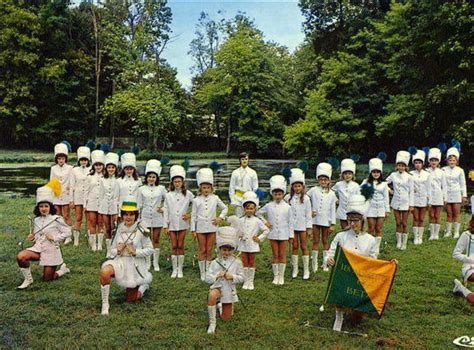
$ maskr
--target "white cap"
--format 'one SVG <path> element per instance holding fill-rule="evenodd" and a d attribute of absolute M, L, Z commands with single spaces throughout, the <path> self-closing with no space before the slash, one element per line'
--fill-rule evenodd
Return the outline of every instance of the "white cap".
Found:
<path fill-rule="evenodd" d="M 214 181 L 214 178 L 212 169 L 208 168 L 202 168 L 198 170 L 196 174 L 196 178 L 198 186 L 205 183 L 213 185 Z"/>
<path fill-rule="evenodd" d="M 106 165 L 111 164 L 115 165 L 117 168 L 119 163 L 119 158 L 118 154 L 111 152 L 110 152 L 105 155 L 105 160 L 104 164 Z"/>
<path fill-rule="evenodd" d="M 409 165 L 410 157 L 411 156 L 409 152 L 402 150 L 400 151 L 398 151 L 396 155 L 396 164 L 401 163 L 405 164 L 407 166 Z"/>
<path fill-rule="evenodd" d="M 430 148 L 428 155 L 428 160 L 435 158 L 436 159 L 440 161 L 441 159 L 442 154 L 439 148 Z"/>
<path fill-rule="evenodd" d="M 80 146 L 77 150 L 77 159 L 79 160 L 83 158 L 90 160 L 91 152 L 89 148 L 85 146 Z"/>
<path fill-rule="evenodd" d="M 186 172 L 184 168 L 182 166 L 178 165 L 173 165 L 170 169 L 170 179 L 172 180 L 173 178 L 178 176 L 183 178 L 184 181 L 186 173 Z"/>
<path fill-rule="evenodd" d="M 331 179 L 332 173 L 332 166 L 328 163 L 326 163 L 322 162 L 324 163 L 319 163 L 316 170 L 316 178 L 318 178 L 320 176 L 326 176 L 330 179 Z"/>
<path fill-rule="evenodd" d="M 131 167 L 136 168 L 136 157 L 134 153 L 124 153 L 121 157 L 121 159 L 120 160 L 122 169 L 124 169 L 126 167 Z"/>
<path fill-rule="evenodd" d="M 100 163 L 104 164 L 105 162 L 105 153 L 101 150 L 93 150 L 91 154 L 91 159 L 92 165 L 96 163 Z"/>
<path fill-rule="evenodd" d="M 373 158 L 369 160 L 369 172 L 371 172 L 374 170 L 378 170 L 382 172 L 383 170 L 383 163 L 381 159 L 377 158 Z"/>
<path fill-rule="evenodd" d="M 297 182 L 301 182 L 304 186 L 305 182 L 305 175 L 303 171 L 301 169 L 297 168 L 293 168 L 292 170 L 291 168 L 290 185 L 292 185 Z"/>
<path fill-rule="evenodd" d="M 348 171 L 352 172 L 354 175 L 356 172 L 356 165 L 354 161 L 352 159 L 348 158 L 347 159 L 343 159 L 341 162 L 341 173 Z"/>
<path fill-rule="evenodd" d="M 456 147 L 452 147 L 448 149 L 447 152 L 446 158 L 448 159 L 451 156 L 455 156 L 458 160 L 460 155 L 459 152 L 459 151 Z"/>
<path fill-rule="evenodd" d="M 364 196 L 359 194 L 356 194 L 349 197 L 346 212 L 347 214 L 352 213 L 356 213 L 364 216 L 365 217 L 368 207 L 367 202 Z"/>
<path fill-rule="evenodd" d="M 270 190 L 271 192 L 278 189 L 284 191 L 282 192 L 286 193 L 286 188 L 287 186 L 285 178 L 281 175 L 275 175 L 271 177 L 269 181 L 270 183 Z"/>
<path fill-rule="evenodd" d="M 54 146 L 54 152 L 55 156 L 59 154 L 63 154 L 67 156 L 68 154 L 68 149 L 67 145 L 63 143 L 59 143 Z"/>
<path fill-rule="evenodd" d="M 425 152 L 422 150 L 417 150 L 417 152 L 412 157 L 412 161 L 414 164 L 415 160 L 419 160 L 423 162 L 424 164 L 426 155 Z"/>
<path fill-rule="evenodd" d="M 244 193 L 242 197 L 242 205 L 244 206 L 245 204 L 250 202 L 255 204 L 256 207 L 260 206 L 259 205 L 259 199 L 256 193 L 252 191 L 248 191 Z"/>
<path fill-rule="evenodd" d="M 157 174 L 158 178 L 161 174 L 162 169 L 161 165 L 161 161 L 155 159 L 151 159 L 147 162 L 145 170 L 145 174 L 147 174 L 150 172 Z"/>
<path fill-rule="evenodd" d="M 228 226 L 223 226 L 218 228 L 216 236 L 216 244 L 218 248 L 225 245 L 229 245 L 235 249 L 237 246 L 237 231 L 234 227 Z"/>
<path fill-rule="evenodd" d="M 53 189 L 48 186 L 41 186 L 43 187 L 39 187 L 36 192 L 36 204 L 40 203 L 41 202 L 46 202 L 53 203 L 53 199 L 54 195 Z"/>

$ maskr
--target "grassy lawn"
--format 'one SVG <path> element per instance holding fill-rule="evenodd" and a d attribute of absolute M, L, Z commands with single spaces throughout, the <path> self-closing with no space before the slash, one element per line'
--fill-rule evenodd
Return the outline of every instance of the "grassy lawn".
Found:
<path fill-rule="evenodd" d="M 102 253 L 89 251 L 83 236 L 80 247 L 67 246 L 62 248 L 64 258 L 72 272 L 57 281 L 45 283 L 40 280 L 41 269 L 35 263 L 32 269 L 35 282 L 27 292 L 14 290 L 22 281 L 15 259 L 17 238 L 26 237 L 28 227 L 26 216 L 32 212 L 34 198 L 0 198 L 0 311 L 0 347 L 29 348 L 130 347 L 198 347 L 267 348 L 272 347 L 337 348 L 446 348 L 453 347 L 452 340 L 462 335 L 473 336 L 473 307 L 463 299 L 452 295 L 452 279 L 460 276 L 460 263 L 450 258 L 456 241 L 450 238 L 415 246 L 410 243 L 407 252 L 396 251 L 393 217 L 387 221 L 385 231 L 388 242 L 383 249 L 381 258 L 398 258 L 399 269 L 384 317 L 379 321 L 365 318 L 360 326 L 352 327 L 345 324 L 342 329 L 368 333 L 368 338 L 337 334 L 332 331 L 300 326 L 306 320 L 324 327 L 332 327 L 335 312 L 328 306 L 325 312 L 319 312 L 329 274 L 320 271 L 308 281 L 290 279 L 288 265 L 286 284 L 278 287 L 271 284 L 270 250 L 267 241 L 263 245 L 263 251 L 257 257 L 256 291 L 238 291 L 244 302 L 236 305 L 234 318 L 229 322 L 218 321 L 216 335 L 206 335 L 207 320 L 206 301 L 208 286 L 199 280 L 198 267 L 192 267 L 192 258 L 197 249 L 188 240 L 184 276 L 181 280 L 170 280 L 169 242 L 163 238 L 161 272 L 155 273 L 151 288 L 142 300 L 134 304 L 125 304 L 123 291 L 112 283 L 110 315 L 106 318 L 100 315 L 101 302 L 98 275 L 101 263 L 105 260 Z M 465 215 L 463 222 L 465 227 L 468 219 Z"/>

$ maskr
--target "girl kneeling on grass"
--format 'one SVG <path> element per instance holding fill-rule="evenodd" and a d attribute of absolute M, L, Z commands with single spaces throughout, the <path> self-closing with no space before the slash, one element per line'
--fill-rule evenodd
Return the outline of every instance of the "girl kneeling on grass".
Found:
<path fill-rule="evenodd" d="M 146 257 L 151 256 L 154 250 L 146 229 L 141 226 L 140 222 L 137 222 L 138 216 L 138 209 L 135 197 L 131 196 L 125 198 L 122 204 L 121 211 L 121 215 L 122 221 L 117 228 L 117 231 L 111 245 L 111 251 L 112 259 L 103 263 L 100 273 L 100 277 L 102 300 L 102 315 L 108 315 L 109 311 L 109 304 L 110 282 L 114 277 L 118 285 L 127 289 L 127 302 L 132 302 L 140 299 L 148 288 L 152 281 L 152 276 L 147 267 Z"/>
<path fill-rule="evenodd" d="M 463 262 L 462 270 L 462 274 L 465 282 L 469 281 L 474 283 L 474 215 L 470 221 L 469 225 L 469 229 L 462 233 L 458 240 L 453 252 L 453 258 Z M 474 304 L 474 293 L 468 289 L 457 279 L 455 279 L 453 293 L 462 295 L 472 304 Z"/>
<path fill-rule="evenodd" d="M 286 189 L 286 181 L 284 177 L 280 175 L 275 175 L 270 178 L 270 189 L 273 200 L 260 209 L 257 214 L 262 220 L 266 221 L 263 217 L 264 213 L 267 218 L 266 226 L 270 228 L 270 232 L 263 232 L 260 236 L 253 239 L 258 243 L 268 237 L 270 241 L 272 252 L 272 269 L 274 278 L 272 283 L 276 285 L 284 285 L 284 275 L 286 267 L 286 249 L 288 242 L 294 238 L 294 232 L 291 226 L 291 210 L 290 205 L 283 200 Z"/>
<path fill-rule="evenodd" d="M 35 218 L 32 230 L 27 239 L 36 243 L 31 247 L 18 253 L 17 257 L 17 261 L 24 279 L 23 283 L 16 288 L 21 289 L 25 289 L 33 283 L 33 279 L 29 265 L 29 261 L 38 261 L 43 268 L 43 281 L 49 281 L 54 280 L 62 276 L 70 271 L 63 262 L 62 256 L 59 243 L 71 236 L 71 227 L 65 223 L 63 218 L 57 215 L 55 208 L 52 203 L 54 194 L 52 189 L 46 185 L 37 189 L 36 198 L 36 205 L 34 209 Z M 61 266 L 58 270 L 56 266 Z"/>
<path fill-rule="evenodd" d="M 208 273 L 204 276 L 207 283 L 211 284 L 208 296 L 208 304 L 209 326 L 207 332 L 211 334 L 215 333 L 216 325 L 216 309 L 219 308 L 220 315 L 223 320 L 229 320 L 233 313 L 233 303 L 238 302 L 236 284 L 244 282 L 244 275 L 242 263 L 233 253 L 237 245 L 237 233 L 235 229 L 227 226 L 219 228 L 217 234 L 217 246 L 219 249 L 219 256 L 211 262 Z"/>

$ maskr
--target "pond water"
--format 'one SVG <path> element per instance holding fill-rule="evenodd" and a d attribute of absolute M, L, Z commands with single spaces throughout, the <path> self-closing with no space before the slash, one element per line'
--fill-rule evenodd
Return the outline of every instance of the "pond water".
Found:
<path fill-rule="evenodd" d="M 36 188 L 46 183 L 49 178 L 50 166 L 46 165 L 27 165 L 19 164 L 14 166 L 0 168 L 0 193 L 9 196 L 30 196 L 34 195 Z M 283 160 L 253 159 L 249 165 L 257 171 L 259 179 L 259 185 L 264 191 L 268 192 L 269 186 L 269 178 L 273 175 L 280 174 L 282 169 L 287 166 L 292 167 L 296 166 L 297 161 L 293 160 Z M 239 166 L 238 160 L 232 159 L 224 159 L 218 161 L 222 166 L 221 171 L 215 176 L 216 192 L 223 200 L 228 201 L 228 189 L 230 178 L 232 171 Z M 191 160 L 188 172 L 187 185 L 195 194 L 197 185 L 195 180 L 197 170 L 210 164 L 208 162 L 196 160 Z M 315 167 L 311 167 L 308 172 L 306 181 L 308 189 L 316 183 L 315 174 Z M 356 177 L 359 184 L 366 175 L 367 169 L 367 165 L 359 164 Z M 168 187 L 169 179 L 169 166 L 165 166 L 161 175 L 161 183 Z M 145 162 L 138 162 L 138 169 L 140 174 L 144 173 Z M 474 188 L 473 182 L 468 180 L 469 187 L 468 192 L 472 195 Z M 335 183 L 338 177 L 338 173 L 333 172 L 332 182 Z M 386 165 L 386 171 L 388 172 L 394 168 Z"/>

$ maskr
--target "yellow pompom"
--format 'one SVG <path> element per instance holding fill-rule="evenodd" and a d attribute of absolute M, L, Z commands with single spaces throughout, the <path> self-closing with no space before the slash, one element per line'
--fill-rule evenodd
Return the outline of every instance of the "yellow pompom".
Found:
<path fill-rule="evenodd" d="M 58 197 L 61 195 L 61 184 L 58 178 L 54 177 L 44 186 L 50 187 L 53 191 L 55 196 Z"/>
<path fill-rule="evenodd" d="M 474 181 L 474 170 L 470 170 L 469 175 L 470 180 L 473 181 Z"/>

